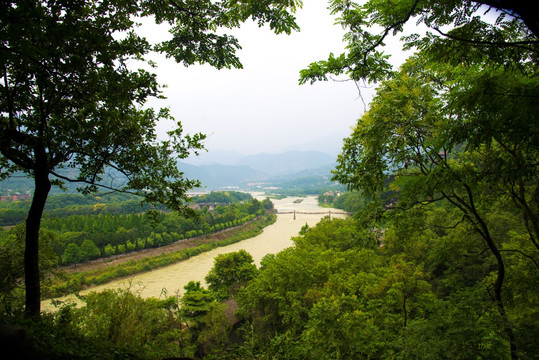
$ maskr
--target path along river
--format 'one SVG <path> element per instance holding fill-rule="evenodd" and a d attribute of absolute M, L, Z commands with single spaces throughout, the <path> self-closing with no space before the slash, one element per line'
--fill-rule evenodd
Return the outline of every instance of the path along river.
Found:
<path fill-rule="evenodd" d="M 252 255 L 258 267 L 260 260 L 267 254 L 275 254 L 292 245 L 291 237 L 296 236 L 303 225 L 313 226 L 322 218 L 328 215 L 329 210 L 337 212 L 341 210 L 322 208 L 318 206 L 316 197 L 310 196 L 305 198 L 290 197 L 279 200 L 272 200 L 275 208 L 279 211 L 317 212 L 326 211 L 326 214 L 305 214 L 297 213 L 294 221 L 294 214 L 279 214 L 275 223 L 265 228 L 260 235 L 225 247 L 220 247 L 193 257 L 181 262 L 144 273 L 114 281 L 79 292 L 83 295 L 91 291 L 99 292 L 111 288 L 125 288 L 130 287 L 132 291 L 138 292 L 142 297 L 161 297 L 165 290 L 169 296 L 175 294 L 182 295 L 186 284 L 190 281 L 199 281 L 205 286 L 204 278 L 209 271 L 213 267 L 214 259 L 217 255 L 237 251 L 243 249 Z M 46 300 L 41 303 L 43 311 L 55 311 L 50 300 Z M 74 296 L 67 296 L 56 300 L 67 301 L 76 301 Z M 345 215 L 332 215 L 332 217 L 344 217 Z M 256 196 L 261 200 L 265 197 Z"/>

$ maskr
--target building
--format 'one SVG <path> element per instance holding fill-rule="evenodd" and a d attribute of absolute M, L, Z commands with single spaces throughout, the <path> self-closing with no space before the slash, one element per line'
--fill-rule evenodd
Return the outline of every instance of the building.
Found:
<path fill-rule="evenodd" d="M 16 195 L 12 195 L 0 196 L 0 201 L 16 201 L 30 199 L 31 197 L 30 195 L 26 194 L 14 194 Z"/>

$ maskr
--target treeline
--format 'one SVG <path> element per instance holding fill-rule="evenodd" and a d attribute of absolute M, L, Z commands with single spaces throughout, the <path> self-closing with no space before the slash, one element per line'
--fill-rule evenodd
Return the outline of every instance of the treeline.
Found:
<path fill-rule="evenodd" d="M 319 206 L 331 207 L 344 210 L 348 212 L 356 212 L 368 206 L 374 201 L 373 197 L 367 196 L 362 191 L 338 191 L 332 190 L 319 194 L 318 201 Z M 391 208 L 397 203 L 398 199 L 397 193 L 393 191 L 386 191 L 380 194 L 379 200 L 380 204 L 386 208 Z M 391 178 L 386 182 L 390 185 L 393 179 Z"/>
<path fill-rule="evenodd" d="M 174 212 L 168 213 L 159 213 L 154 216 L 145 213 L 141 214 L 134 213 L 130 214 L 104 213 L 97 215 L 74 215 L 61 218 L 46 218 L 42 223 L 42 228 L 51 231 L 56 235 L 51 243 L 52 249 L 61 261 L 61 265 L 66 265 L 99 258 L 167 245 L 177 241 L 216 232 L 244 224 L 271 209 L 272 205 L 268 199 L 262 202 L 252 198 L 250 202 L 217 206 L 212 212 L 205 208 L 197 212 L 198 218 L 187 218 Z"/>
<path fill-rule="evenodd" d="M 148 211 L 151 207 L 147 204 L 141 204 L 141 198 L 131 195 L 114 193 L 102 195 L 88 196 L 80 194 L 63 194 L 53 195 L 48 198 L 45 208 L 45 216 L 52 217 L 65 217 L 73 215 L 92 215 L 102 213 L 112 213 L 125 214 Z M 0 202 L 0 226 L 8 226 L 15 225 L 24 221 L 27 215 L 31 204 L 31 200 L 23 200 L 12 202 Z"/>
<path fill-rule="evenodd" d="M 192 200 L 195 203 L 218 203 L 222 204 L 239 203 L 245 201 L 251 200 L 252 196 L 247 193 L 236 191 L 212 191 L 207 194 L 201 194 L 193 197 Z"/>
<path fill-rule="evenodd" d="M 74 273 L 62 273 L 55 277 L 51 277 L 42 283 L 43 298 L 55 298 L 66 295 L 76 293 L 90 286 L 103 284 L 118 278 L 149 271 L 187 259 L 218 247 L 230 245 L 240 241 L 254 237 L 261 233 L 264 228 L 274 223 L 276 219 L 276 215 L 272 213 L 267 213 L 260 216 L 243 226 L 231 229 L 226 234 L 226 236 L 203 236 L 196 239 L 188 240 L 185 248 L 169 252 L 163 252 L 157 255 L 149 257 L 144 257 L 140 259 L 127 261 L 127 262 L 86 271 L 78 271 Z"/>
<path fill-rule="evenodd" d="M 92 196 L 88 196 L 76 194 L 63 194 L 53 195 L 48 198 L 45 208 L 45 216 L 57 218 L 75 215 L 94 215 L 103 213 L 124 214 L 139 213 L 150 210 L 150 205 L 141 203 L 141 198 L 133 195 L 117 193 L 105 194 Z M 8 226 L 15 225 L 25 220 L 32 200 L 21 200 L 13 202 L 0 202 L 0 226 Z M 190 198 L 193 203 L 200 203 L 229 204 L 238 203 L 252 199 L 251 195 L 247 193 L 234 191 L 213 191 L 209 193 L 197 195 Z M 158 207 L 157 210 L 167 211 L 164 207 Z"/>
<path fill-rule="evenodd" d="M 332 191 L 344 191 L 344 187 L 336 185 L 336 186 L 307 187 L 289 188 L 280 188 L 272 190 L 265 190 L 267 195 L 273 198 L 281 199 L 287 197 L 302 197 L 314 195 L 318 195 L 325 192 Z"/>

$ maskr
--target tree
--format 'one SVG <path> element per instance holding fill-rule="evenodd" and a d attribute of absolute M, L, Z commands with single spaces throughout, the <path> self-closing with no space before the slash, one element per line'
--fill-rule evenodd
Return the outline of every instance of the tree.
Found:
<path fill-rule="evenodd" d="M 208 285 L 209 290 L 213 292 L 218 300 L 227 300 L 232 296 L 242 287 L 246 285 L 248 281 L 255 277 L 257 273 L 257 268 L 251 255 L 242 249 L 236 252 L 218 255 L 214 260 L 214 265 L 205 278 Z"/>
<path fill-rule="evenodd" d="M 536 165 L 539 158 L 536 137 L 539 122 L 535 114 L 538 105 L 532 99 L 539 95 L 539 84 L 529 78 L 527 71 L 497 73 L 498 68 L 482 64 L 479 76 L 476 67 L 435 63 L 418 56 L 409 60 L 395 77 L 381 85 L 369 111 L 359 120 L 352 135 L 344 141 L 343 153 L 339 156 L 335 178 L 352 189 L 361 189 L 371 196 L 386 189 L 388 176 L 394 177 L 391 187 L 398 190 L 398 202 L 394 210 L 405 210 L 444 200 L 459 211 L 462 217 L 480 237 L 496 261 L 496 273 L 492 285 L 492 294 L 510 344 L 512 357 L 517 358 L 516 342 L 513 327 L 509 320 L 503 295 L 507 266 L 502 251 L 504 236 L 498 238 L 493 231 L 494 224 L 488 216 L 498 204 L 500 198 L 513 201 L 516 207 L 524 213 L 522 227 L 528 228 L 529 243 L 514 250 L 536 266 L 537 248 L 535 240 L 537 236 L 528 218 L 536 216 L 539 206 L 535 196 L 539 179 Z M 496 88 L 505 84 L 520 84 L 513 87 L 506 86 L 507 95 L 503 95 L 504 101 L 493 102 L 491 96 L 475 97 L 474 105 L 467 103 L 465 91 L 476 90 L 480 77 L 489 77 L 492 96 L 498 97 Z M 518 116 L 521 111 L 530 123 L 520 126 L 516 123 L 524 120 Z M 522 131 L 530 135 L 524 137 Z"/>
<path fill-rule="evenodd" d="M 107 289 L 101 292 L 91 292 L 84 298 L 85 306 L 73 311 L 74 315 L 74 321 L 67 322 L 71 324 L 78 322 L 85 336 L 98 340 L 102 344 L 110 343 L 119 344 L 144 351 L 143 349 L 152 346 L 158 347 L 165 345 L 158 343 L 156 337 L 167 334 L 172 336 L 174 343 L 181 339 L 175 331 L 182 325 L 172 310 L 177 306 L 177 299 L 173 297 L 167 297 L 161 300 L 153 298 L 143 299 L 130 287 L 125 289 Z"/>
<path fill-rule="evenodd" d="M 160 89 L 154 75 L 144 69 L 132 70 L 133 64 L 144 62 L 144 57 L 152 50 L 164 52 L 183 64 L 206 63 L 217 68 L 242 67 L 235 53 L 240 46 L 234 37 L 218 34 L 217 29 L 237 27 L 250 17 L 260 24 L 268 23 L 277 34 L 298 29 L 292 13 L 301 2 L 295 0 L 281 1 L 276 0 L 231 2 L 197 1 L 179 2 L 175 0 L 160 2 L 144 0 L 98 2 L 94 1 L 68 2 L 14 0 L 0 4 L 2 80 L 0 86 L 0 181 L 19 170 L 34 178 L 35 190 L 26 222 L 25 257 L 26 312 L 36 316 L 40 311 L 40 292 L 38 258 L 40 220 L 51 186 L 74 182 L 81 184 L 80 191 L 87 193 L 102 189 L 129 192 L 140 195 L 149 203 L 161 203 L 172 209 L 189 212 L 186 206 L 186 191 L 198 182 L 184 178 L 177 165 L 177 161 L 202 148 L 203 134 L 184 135 L 180 123 L 168 133 L 169 138 L 162 141 L 157 138 L 154 125 L 161 119 L 171 118 L 167 109 L 156 110 L 144 106 L 150 97 L 160 97 Z M 152 16 L 158 24 L 171 24 L 171 39 L 153 47 L 147 40 L 136 34 L 134 18 Z"/>
<path fill-rule="evenodd" d="M 274 210 L 274 206 L 271 200 L 267 197 L 262 201 L 262 204 L 265 210 L 268 211 L 272 211 Z"/>
<path fill-rule="evenodd" d="M 111 244 L 107 244 L 104 249 L 105 256 L 111 256 L 115 254 L 116 250 Z"/>
<path fill-rule="evenodd" d="M 513 202 L 522 214 L 533 248 L 513 249 L 534 264 L 538 247 L 536 226 L 539 214 L 538 179 L 539 120 L 536 115 L 539 86 L 537 80 L 538 22 L 536 13 L 530 14 L 527 2 L 489 1 L 402 1 L 388 2 L 369 1 L 361 5 L 348 1 L 331 1 L 333 14 L 340 14 L 339 22 L 346 28 L 347 52 L 313 64 L 301 72 L 300 82 L 327 80 L 327 74 L 345 74 L 355 81 L 364 80 L 375 82 L 391 79 L 380 87 L 371 108 L 359 121 L 353 133 L 345 142 L 335 178 L 353 189 L 361 189 L 369 196 L 385 188 L 389 175 L 398 177 L 392 188 L 399 191 L 399 207 L 404 209 L 443 199 L 453 205 L 485 242 L 497 265 L 492 295 L 501 317 L 513 360 L 518 357 L 513 327 L 509 322 L 504 303 L 502 290 L 506 273 L 506 266 L 499 239 L 493 236 L 487 215 L 496 198 L 502 196 Z M 424 35 L 414 34 L 404 37 L 404 49 L 418 49 L 420 54 L 403 66 L 403 71 L 395 73 L 382 49 L 388 37 L 403 32 L 405 24 L 413 19 L 429 28 Z M 490 20 L 486 15 L 489 11 L 495 15 Z M 373 33 L 370 29 L 381 29 L 381 33 Z"/>
<path fill-rule="evenodd" d="M 261 202 L 256 199 L 253 199 L 248 209 L 249 214 L 258 215 L 263 208 L 264 210 L 264 208 Z"/>
<path fill-rule="evenodd" d="M 83 259 L 83 254 L 80 247 L 74 243 L 69 243 L 66 248 L 62 257 L 62 260 L 64 264 L 75 264 L 82 261 Z"/>
<path fill-rule="evenodd" d="M 186 291 L 180 300 L 180 312 L 183 318 L 191 322 L 191 325 L 195 326 L 202 316 L 203 316 L 211 309 L 211 304 L 216 299 L 212 296 L 211 292 L 203 288 L 199 282 L 190 281 L 184 288 Z"/>
<path fill-rule="evenodd" d="M 190 281 L 184 288 L 186 291 L 180 300 L 180 314 L 187 323 L 190 335 L 197 340 L 197 355 L 202 356 L 213 351 L 222 350 L 228 342 L 228 333 L 230 326 L 225 316 L 225 305 L 217 302 L 211 292 L 203 288 L 199 282 Z"/>
<path fill-rule="evenodd" d="M 222 353 L 226 348 L 229 343 L 229 339 L 228 337 L 231 326 L 228 319 L 226 318 L 225 313 L 226 305 L 215 301 L 210 304 L 208 312 L 201 318 L 201 329 L 197 338 L 197 342 L 202 353 L 205 354 L 218 353 Z"/>
<path fill-rule="evenodd" d="M 99 249 L 95 244 L 94 242 L 88 239 L 87 239 L 82 242 L 82 243 L 80 247 L 82 254 L 83 259 L 86 260 L 90 260 L 98 258 L 102 255 Z"/>
<path fill-rule="evenodd" d="M 11 306 L 10 302 L 14 305 L 13 309 L 20 307 L 24 302 L 24 297 L 19 299 L 20 292 L 14 290 L 22 287 L 21 280 L 24 276 L 24 226 L 20 224 L 7 231 L 0 232 L 0 270 L 3 275 L 0 285 L 0 301 L 6 306 Z M 42 228 L 40 234 L 41 238 L 39 255 L 40 275 L 42 280 L 50 276 L 58 264 L 58 259 L 53 250 L 51 245 L 56 239 L 53 233 Z"/>

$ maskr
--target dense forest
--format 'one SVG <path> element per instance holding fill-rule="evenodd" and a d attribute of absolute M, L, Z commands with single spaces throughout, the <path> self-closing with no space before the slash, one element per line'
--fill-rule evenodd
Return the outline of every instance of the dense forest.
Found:
<path fill-rule="evenodd" d="M 356 212 L 365 207 L 372 199 L 366 196 L 359 192 L 348 192 L 350 191 L 340 192 L 330 191 L 318 195 L 318 202 L 320 206 L 331 207 L 344 210 L 348 212 Z"/>

